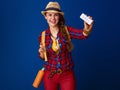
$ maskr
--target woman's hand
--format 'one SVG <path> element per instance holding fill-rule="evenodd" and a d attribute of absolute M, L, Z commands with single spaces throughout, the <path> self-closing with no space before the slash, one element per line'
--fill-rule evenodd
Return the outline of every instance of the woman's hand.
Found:
<path fill-rule="evenodd" d="M 84 21 L 84 25 L 83 34 L 86 36 L 88 36 L 90 33 L 92 29 L 93 25 L 94 20 L 91 25 L 90 23 L 90 25 L 85 22 Z M 91 16 L 89 16 L 87 17 L 93 20 Z"/>
<path fill-rule="evenodd" d="M 40 54 L 40 56 L 43 60 L 44 58 L 44 51 L 45 51 L 43 46 L 44 45 L 40 44 L 40 47 L 38 51 Z"/>

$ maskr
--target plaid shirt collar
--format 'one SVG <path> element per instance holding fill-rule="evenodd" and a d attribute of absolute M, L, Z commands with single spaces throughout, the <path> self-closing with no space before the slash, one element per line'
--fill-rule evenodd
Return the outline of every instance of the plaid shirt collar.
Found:
<path fill-rule="evenodd" d="M 51 36 L 50 27 L 48 27 L 47 31 L 46 29 L 46 34 L 50 36 Z M 59 31 L 57 35 L 58 37 L 60 34 L 60 29 L 59 27 Z"/>

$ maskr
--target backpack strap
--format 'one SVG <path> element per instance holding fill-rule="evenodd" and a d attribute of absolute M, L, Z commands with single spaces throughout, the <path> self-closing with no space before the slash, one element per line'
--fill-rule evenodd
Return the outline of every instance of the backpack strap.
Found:
<path fill-rule="evenodd" d="M 46 62 L 47 60 L 47 55 L 45 45 L 45 31 L 43 31 L 42 34 L 41 40 L 42 38 L 41 42 L 44 48 L 44 58 Z"/>
<path fill-rule="evenodd" d="M 47 55 L 45 45 L 45 31 L 42 32 L 42 37 L 40 38 L 42 38 L 41 42 L 44 48 L 44 58 L 46 62 L 47 60 Z M 68 36 L 69 41 L 71 41 L 70 34 L 69 34 L 67 26 L 65 26 L 65 29 Z"/>

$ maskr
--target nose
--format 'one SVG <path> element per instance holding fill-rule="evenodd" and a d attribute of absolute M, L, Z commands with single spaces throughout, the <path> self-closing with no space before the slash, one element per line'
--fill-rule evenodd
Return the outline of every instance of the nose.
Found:
<path fill-rule="evenodd" d="M 51 19 L 52 17 L 53 21 L 55 19 L 55 15 L 52 15 Z"/>

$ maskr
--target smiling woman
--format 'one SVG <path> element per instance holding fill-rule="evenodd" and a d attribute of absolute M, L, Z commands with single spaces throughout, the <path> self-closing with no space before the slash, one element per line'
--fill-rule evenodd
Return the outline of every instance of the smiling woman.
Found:
<path fill-rule="evenodd" d="M 61 90 L 76 90 L 75 80 L 73 68 L 74 68 L 74 63 L 72 59 L 71 53 L 73 48 L 72 45 L 72 43 L 70 39 L 74 38 L 77 39 L 83 39 L 87 38 L 90 33 L 92 29 L 93 23 L 89 25 L 88 24 L 84 22 L 84 29 L 76 29 L 72 27 L 66 26 L 65 24 L 64 13 L 61 11 L 60 6 L 58 2 L 49 2 L 45 10 L 41 12 L 44 16 L 47 21 L 49 27 L 46 31 L 45 29 L 45 46 L 43 45 L 42 40 L 42 35 L 41 33 L 39 38 L 40 46 L 39 50 L 40 58 L 44 60 L 44 59 L 48 58 L 47 59 L 44 65 L 45 70 L 44 77 L 44 86 L 45 90 L 58 90 L 59 85 L 60 86 Z M 48 56 L 45 56 L 44 52 L 46 52 L 46 55 Z M 89 15 L 88 18 L 92 19 Z"/>
<path fill-rule="evenodd" d="M 56 13 L 51 12 L 53 13 L 49 12 L 47 13 L 46 13 L 45 17 L 50 27 L 55 27 L 57 24 L 59 20 L 59 15 L 60 14 Z"/>
<path fill-rule="evenodd" d="M 109 0 L 109 4 L 107 0 L 68 0 L 57 0 L 61 6 L 61 10 L 51 8 L 46 8 L 44 11 L 46 4 L 49 0 L 0 0 L 0 12 L 1 10 L 0 17 L 0 90 L 35 90 L 31 85 L 34 79 L 38 69 L 42 68 L 44 62 L 38 56 L 38 35 L 42 30 L 46 30 L 45 36 L 46 40 L 46 47 L 48 62 L 45 62 L 45 72 L 44 77 L 48 71 L 49 66 L 52 71 L 54 67 L 59 68 L 57 69 L 70 65 L 67 61 L 69 59 L 65 59 L 67 54 L 65 54 L 70 48 L 65 50 L 62 48 L 66 47 L 67 40 L 64 30 L 62 32 L 62 28 L 65 24 L 74 26 L 75 28 L 83 27 L 83 23 L 81 19 L 79 19 L 79 15 L 83 12 L 94 17 L 94 24 L 92 32 L 87 40 L 77 40 L 77 38 L 72 40 L 75 48 L 72 52 L 73 60 L 75 65 L 74 70 L 76 81 L 76 90 L 120 90 L 120 28 L 119 21 L 120 21 L 118 17 L 120 16 L 119 9 L 119 0 Z M 50 11 L 51 12 L 56 12 L 60 15 L 58 26 L 59 26 L 58 39 L 57 37 L 59 43 L 60 49 L 59 53 L 55 55 L 55 51 L 51 49 L 53 45 L 51 36 L 52 34 L 47 30 L 51 27 L 45 28 L 48 26 L 42 14 L 40 16 L 40 10 L 42 10 L 46 13 Z M 70 32 L 70 36 L 73 37 L 74 33 L 70 30 L 73 29 L 69 27 L 68 31 Z M 43 87 L 44 83 L 41 83 L 40 90 L 46 90 Z M 54 80 L 54 78 L 59 74 L 54 74 L 54 76 L 50 79 Z M 66 23 L 61 24 L 64 20 L 65 16 Z M 61 73 L 60 76 L 65 76 L 65 74 Z M 64 39 L 59 39 L 59 37 L 63 37 L 64 35 Z M 80 36 L 80 33 L 75 34 Z M 41 32 L 39 37 L 41 38 Z M 63 14 L 63 10 L 64 12 L 66 14 Z M 67 84 L 66 87 L 67 90 Z"/>

